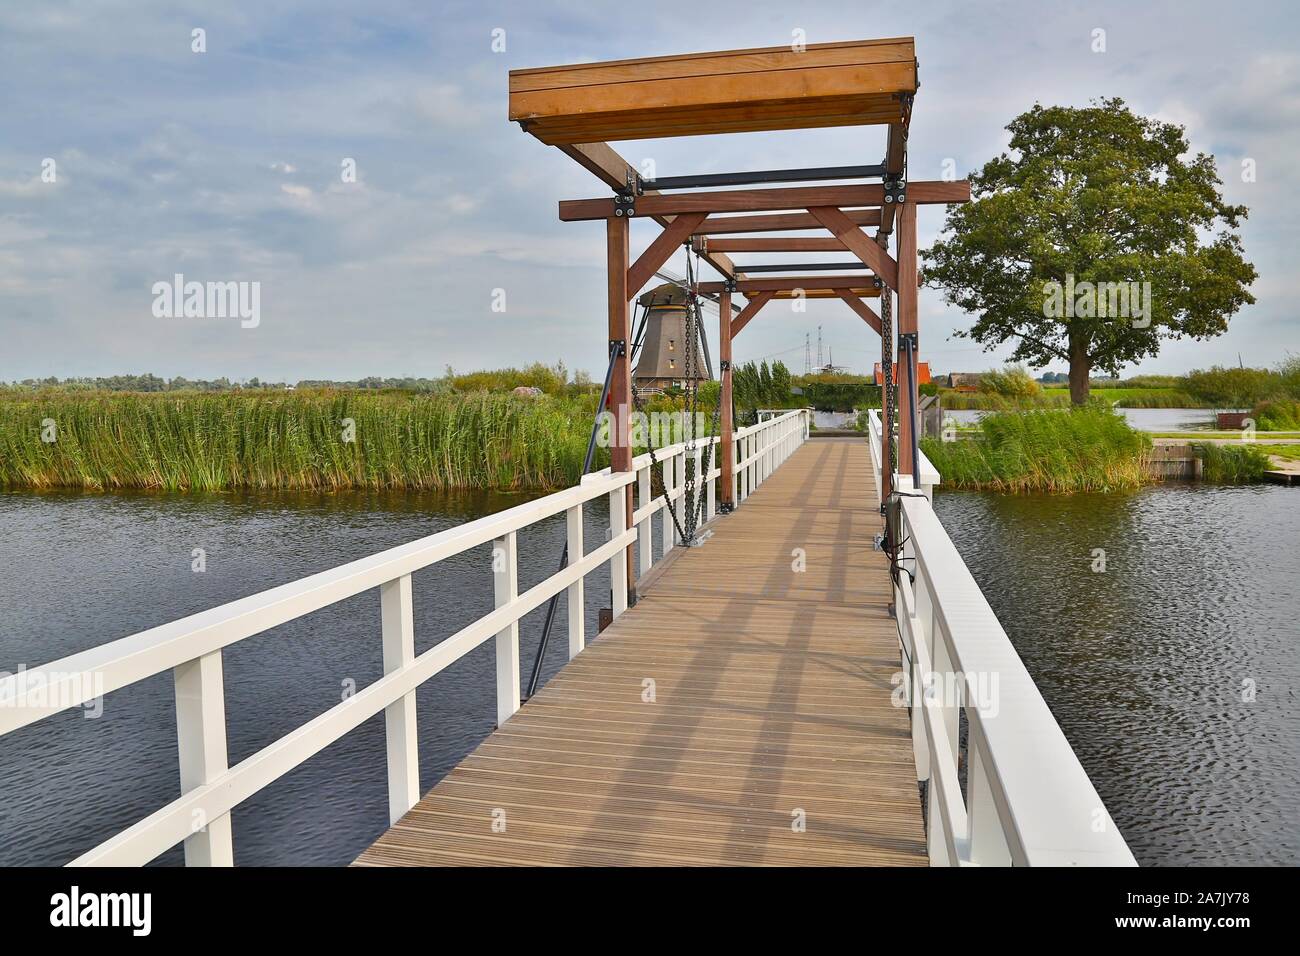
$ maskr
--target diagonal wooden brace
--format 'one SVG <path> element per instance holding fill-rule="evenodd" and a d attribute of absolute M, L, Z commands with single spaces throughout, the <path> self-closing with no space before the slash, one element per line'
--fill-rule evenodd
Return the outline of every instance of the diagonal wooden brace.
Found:
<path fill-rule="evenodd" d="M 896 261 L 846 216 L 843 211 L 835 207 L 811 207 L 807 210 L 826 228 L 891 288 L 898 291 L 898 269 Z"/>
<path fill-rule="evenodd" d="M 775 295 L 774 291 L 756 292 L 749 300 L 746 305 L 731 323 L 730 328 L 730 336 L 734 339 L 748 323 Z"/>
<path fill-rule="evenodd" d="M 676 248 L 686 242 L 694 231 L 707 218 L 707 213 L 685 213 L 679 215 L 666 225 L 663 231 L 638 258 L 628 271 L 627 286 L 627 294 L 630 301 L 668 259 Z"/>
<path fill-rule="evenodd" d="M 840 298 L 844 300 L 878 335 L 882 333 L 882 327 L 880 318 L 860 297 L 847 290 L 839 289 L 837 292 Z"/>

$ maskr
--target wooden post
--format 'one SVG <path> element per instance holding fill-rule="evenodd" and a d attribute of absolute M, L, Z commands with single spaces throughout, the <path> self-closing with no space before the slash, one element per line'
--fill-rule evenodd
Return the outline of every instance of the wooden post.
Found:
<path fill-rule="evenodd" d="M 899 406 L 900 428 L 898 473 L 911 475 L 913 470 L 912 446 L 915 439 L 912 433 L 913 424 L 909 408 L 919 408 L 917 369 L 913 364 L 917 359 L 919 348 L 912 350 L 911 362 L 906 361 L 901 336 L 918 333 L 916 204 L 906 201 L 897 210 L 897 247 L 898 283 L 897 295 L 898 311 L 897 322 L 899 338 Z M 914 484 L 919 476 L 912 475 Z"/>
<path fill-rule="evenodd" d="M 623 342 L 622 353 L 615 362 L 610 387 L 610 408 L 614 417 L 610 451 L 612 472 L 624 472 L 632 470 L 632 450 L 630 442 L 630 415 L 632 411 L 631 367 L 630 362 L 631 336 L 628 285 L 629 258 L 629 219 L 622 217 L 607 218 L 608 322 L 608 337 L 611 342 Z M 629 604 L 635 604 L 635 574 L 633 548 L 627 547 L 626 553 Z M 632 494 L 624 494 L 625 511 L 622 528 L 631 527 L 633 508 Z"/>
<path fill-rule="evenodd" d="M 718 453 L 721 472 L 720 479 L 720 509 L 724 514 L 734 509 L 734 471 L 735 453 L 733 445 L 732 381 L 731 292 L 724 291 L 719 294 L 720 327 L 719 344 L 721 414 L 719 418 L 721 431 Z"/>

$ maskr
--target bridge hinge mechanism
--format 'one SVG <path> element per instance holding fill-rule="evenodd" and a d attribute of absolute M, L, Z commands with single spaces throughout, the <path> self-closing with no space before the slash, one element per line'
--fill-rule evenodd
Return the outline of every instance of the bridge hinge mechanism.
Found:
<path fill-rule="evenodd" d="M 883 201 L 887 204 L 905 202 L 906 181 L 902 173 L 887 173 L 883 181 L 884 192 Z"/>

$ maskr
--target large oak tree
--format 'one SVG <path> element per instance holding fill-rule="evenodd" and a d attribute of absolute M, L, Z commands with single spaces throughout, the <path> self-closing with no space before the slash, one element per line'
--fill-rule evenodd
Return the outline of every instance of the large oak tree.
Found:
<path fill-rule="evenodd" d="M 1183 127 L 1135 115 L 1120 99 L 1108 99 L 1084 108 L 1035 106 L 1009 123 L 1010 147 L 970 177 L 973 202 L 950 207 L 943 235 L 926 255 L 925 282 L 944 291 L 947 302 L 979 317 L 970 329 L 956 333 L 988 346 L 1016 341 L 1012 360 L 1040 367 L 1059 359 L 1068 362 L 1072 402 L 1086 402 L 1089 378 L 1095 369 L 1117 374 L 1120 366 L 1157 353 L 1162 339 L 1188 336 L 1203 339 L 1225 332 L 1230 315 L 1254 300 L 1248 289 L 1257 272 L 1245 258 L 1236 229 L 1247 208 L 1224 204 L 1213 156 L 1201 153 L 1189 158 Z M 1090 283 L 1124 283 L 1118 290 L 1140 296 L 1145 282 L 1150 286 L 1149 315 L 1130 306 L 1130 315 L 1115 316 L 1116 294 L 1088 297 Z"/>

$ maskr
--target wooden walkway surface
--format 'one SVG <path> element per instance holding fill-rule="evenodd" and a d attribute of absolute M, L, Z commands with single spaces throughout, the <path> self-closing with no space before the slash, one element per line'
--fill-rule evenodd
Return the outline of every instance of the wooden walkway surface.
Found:
<path fill-rule="evenodd" d="M 884 556 L 872 549 L 881 521 L 872 504 L 874 479 L 867 447 L 861 439 L 820 439 L 807 442 L 731 515 L 715 522 L 716 533 L 701 547 L 683 551 L 634 607 L 620 617 L 358 859 L 358 865 L 923 865 L 927 863 L 907 713 L 891 705 L 892 678 L 899 670 L 898 634 L 887 610 L 889 584 Z M 795 571 L 801 551 L 807 570 Z"/>

